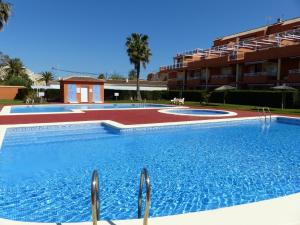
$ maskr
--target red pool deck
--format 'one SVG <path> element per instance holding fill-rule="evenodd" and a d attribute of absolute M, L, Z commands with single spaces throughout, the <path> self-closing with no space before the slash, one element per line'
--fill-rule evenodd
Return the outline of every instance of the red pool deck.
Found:
<path fill-rule="evenodd" d="M 247 117 L 258 116 L 258 112 L 245 111 L 233 110 L 229 110 L 237 113 L 237 115 L 228 117 L 204 117 L 188 116 L 174 115 L 157 112 L 160 110 L 158 109 L 139 109 L 137 110 L 101 110 L 85 111 L 84 113 L 50 114 L 28 115 L 0 115 L 0 125 L 19 124 L 43 123 L 66 122 L 82 121 L 105 120 L 111 120 L 125 125 L 142 124 L 160 123 L 173 122 L 178 122 L 189 121 L 215 119 L 228 118 Z"/>

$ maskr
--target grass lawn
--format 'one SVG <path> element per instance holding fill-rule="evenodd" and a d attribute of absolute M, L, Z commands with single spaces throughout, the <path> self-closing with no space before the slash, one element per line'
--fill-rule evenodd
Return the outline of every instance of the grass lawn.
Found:
<path fill-rule="evenodd" d="M 25 103 L 21 100 L 6 100 L 0 99 L 0 105 L 12 105 L 23 104 Z"/>
<path fill-rule="evenodd" d="M 226 109 L 230 110 L 231 109 L 242 110 L 253 111 L 257 111 L 257 110 L 256 106 L 245 105 L 229 104 L 214 103 L 210 103 L 207 105 L 203 106 L 198 102 L 185 101 L 185 106 L 204 107 L 206 107 L 218 109 Z M 300 109 L 286 109 L 282 110 L 281 108 L 270 108 L 271 112 L 274 114 L 285 114 L 300 115 Z M 150 101 L 150 100 L 146 102 L 148 103 L 163 104 L 170 104 L 170 101 L 166 100 L 164 100 Z M 106 101 L 106 103 L 132 103 L 132 101 L 124 100 L 120 100 L 116 101 Z"/>

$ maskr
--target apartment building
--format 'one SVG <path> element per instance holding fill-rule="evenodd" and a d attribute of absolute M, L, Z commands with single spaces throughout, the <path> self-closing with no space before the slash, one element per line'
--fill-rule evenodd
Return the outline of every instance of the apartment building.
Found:
<path fill-rule="evenodd" d="M 239 88 L 251 88 L 255 87 L 266 88 L 279 84 L 286 84 L 291 86 L 300 87 L 300 17 L 283 21 L 279 20 L 273 24 L 219 38 L 215 39 L 211 48 L 207 49 L 197 49 L 177 54 L 173 59 L 173 64 L 168 66 L 161 66 L 158 74 L 152 74 L 147 78 L 150 80 L 167 80 L 169 89 L 195 89 L 214 88 L 225 84 L 235 86 Z"/>

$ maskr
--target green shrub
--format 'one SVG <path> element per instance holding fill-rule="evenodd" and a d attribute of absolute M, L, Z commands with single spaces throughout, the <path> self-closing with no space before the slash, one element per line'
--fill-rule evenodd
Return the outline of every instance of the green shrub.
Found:
<path fill-rule="evenodd" d="M 141 91 L 141 95 L 143 99 L 152 100 L 169 100 L 175 98 L 185 98 L 185 100 L 190 101 L 195 101 L 199 102 L 203 100 L 205 92 L 207 91 L 192 90 L 188 91 L 173 90 L 169 90 L 171 91 Z M 115 100 L 114 93 L 119 93 L 118 101 L 119 100 L 128 100 L 132 98 L 135 99 L 136 94 L 136 90 L 105 90 L 105 100 Z"/>
<path fill-rule="evenodd" d="M 57 102 L 61 101 L 61 94 L 60 89 L 49 89 L 45 90 L 45 97 L 48 102 Z"/>
<path fill-rule="evenodd" d="M 28 79 L 30 78 L 17 76 L 13 76 L 3 82 L 5 83 L 3 84 L 7 85 L 18 86 L 22 86 L 26 87 L 30 89 L 32 84 L 33 84 L 32 80 Z"/>
<path fill-rule="evenodd" d="M 19 88 L 18 93 L 15 98 L 15 99 L 20 100 L 25 100 L 26 96 L 31 92 L 31 90 L 27 88 L 22 88 L 24 89 L 20 89 Z"/>
<path fill-rule="evenodd" d="M 252 105 L 257 106 L 280 107 L 281 107 L 282 96 L 282 92 L 278 91 L 258 90 L 233 90 L 227 92 L 226 101 L 226 103 L 231 104 Z M 285 103 L 286 107 L 293 107 L 296 99 L 296 92 L 285 92 L 286 96 L 286 101 Z M 223 103 L 224 96 L 224 92 L 211 92 L 210 102 Z"/>

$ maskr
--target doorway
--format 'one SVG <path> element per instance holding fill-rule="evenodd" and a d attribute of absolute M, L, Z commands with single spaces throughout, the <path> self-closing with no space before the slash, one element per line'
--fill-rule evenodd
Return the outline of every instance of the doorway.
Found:
<path fill-rule="evenodd" d="M 88 102 L 88 88 L 86 87 L 81 87 L 81 102 Z"/>

